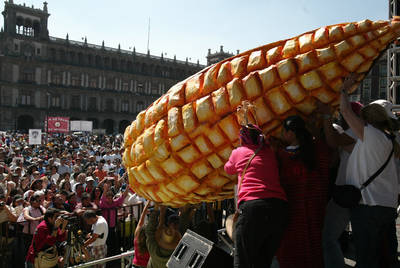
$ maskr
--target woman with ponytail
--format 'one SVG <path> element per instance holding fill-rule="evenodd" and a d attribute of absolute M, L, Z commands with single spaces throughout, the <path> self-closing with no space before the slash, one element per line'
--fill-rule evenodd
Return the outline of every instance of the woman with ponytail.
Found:
<path fill-rule="evenodd" d="M 281 138 L 286 147 L 279 149 L 277 153 L 278 156 L 281 184 L 287 195 L 289 206 L 289 223 L 282 240 L 281 245 L 277 253 L 278 260 L 281 268 L 318 268 L 323 267 L 322 247 L 321 236 L 326 205 L 328 200 L 329 170 L 330 159 L 329 154 L 330 151 L 328 145 L 323 141 L 316 140 L 307 128 L 304 120 L 299 116 L 289 116 L 283 122 Z"/>

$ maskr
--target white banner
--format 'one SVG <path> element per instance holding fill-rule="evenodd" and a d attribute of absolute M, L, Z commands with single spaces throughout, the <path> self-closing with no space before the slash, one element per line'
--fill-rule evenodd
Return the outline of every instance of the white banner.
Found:
<path fill-rule="evenodd" d="M 92 132 L 93 121 L 70 121 L 70 131 L 81 131 Z"/>
<path fill-rule="evenodd" d="M 40 145 L 42 141 L 42 130 L 40 129 L 29 129 L 29 145 Z"/>

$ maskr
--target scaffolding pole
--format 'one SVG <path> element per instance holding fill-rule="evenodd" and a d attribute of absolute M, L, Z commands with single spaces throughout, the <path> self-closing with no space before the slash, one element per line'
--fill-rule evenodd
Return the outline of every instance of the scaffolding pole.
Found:
<path fill-rule="evenodd" d="M 391 44 L 387 52 L 387 100 L 395 104 L 400 104 L 397 101 L 397 88 L 400 82 L 400 77 L 397 69 L 398 53 L 400 53 L 400 47 L 395 43 Z M 400 0 L 389 0 L 389 21 L 395 16 L 399 15 L 400 4 Z"/>

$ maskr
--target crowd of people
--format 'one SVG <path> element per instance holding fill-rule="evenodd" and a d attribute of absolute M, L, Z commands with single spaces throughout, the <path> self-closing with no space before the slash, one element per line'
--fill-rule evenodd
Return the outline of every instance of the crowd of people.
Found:
<path fill-rule="evenodd" d="M 76 135 L 56 135 L 43 136 L 43 145 L 29 145 L 27 135 L 16 133 L 1 133 L 0 138 L 0 217 L 2 245 L 13 249 L 13 267 L 21 267 L 21 250 L 26 254 L 26 265 L 32 268 L 39 253 L 61 241 L 66 241 L 65 229 L 71 217 L 76 216 L 83 231 L 90 233 L 83 245 L 84 250 L 90 259 L 97 259 L 118 252 L 118 247 L 115 243 L 118 234 L 116 229 L 118 208 L 124 205 L 138 204 L 144 200 L 129 191 L 127 184 L 127 176 L 121 160 L 123 136 L 119 135 L 114 136 Z M 135 209 L 130 217 L 138 217 L 138 209 Z M 17 232 L 21 232 L 18 239 L 14 239 Z M 4 237 L 8 237 L 8 241 L 4 241 Z M 2 223 L 17 223 L 7 225 Z"/>
<path fill-rule="evenodd" d="M 247 122 L 242 125 L 240 132 L 241 146 L 233 150 L 229 160 L 225 165 L 225 172 L 238 175 L 236 222 L 234 235 L 235 244 L 234 267 L 270 267 L 276 258 L 280 268 L 342 268 L 346 266 L 340 238 L 347 228 L 351 228 L 355 251 L 356 268 L 399 267 L 397 252 L 396 222 L 399 191 L 399 120 L 392 111 L 392 104 L 385 100 L 379 100 L 364 106 L 357 102 L 349 102 L 347 92 L 354 83 L 355 75 L 350 75 L 343 82 L 340 97 L 340 108 L 336 117 L 329 105 L 318 102 L 316 112 L 305 121 L 299 116 L 290 116 L 283 120 L 281 139 L 270 138 L 266 140 L 260 128 L 255 124 Z M 240 106 L 238 112 L 244 109 Z"/>
<path fill-rule="evenodd" d="M 164 267 L 186 229 L 190 228 L 216 242 L 217 228 L 214 209 L 211 204 L 188 206 L 178 210 L 152 204 L 148 203 L 144 206 L 146 200 L 133 193 L 128 186 L 127 173 L 121 162 L 121 156 L 123 152 L 123 139 L 122 135 L 110 136 L 80 135 L 56 135 L 43 136 L 43 145 L 28 145 L 28 135 L 16 133 L 2 133 L 0 137 L 0 223 L 2 227 L 0 231 L 2 253 L 11 249 L 11 263 L 13 267 L 33 267 L 63 266 L 66 261 L 73 264 L 99 259 L 121 253 L 117 237 L 122 235 L 122 229 L 128 234 L 132 226 L 128 225 L 118 229 L 119 221 L 124 221 L 130 217 L 133 225 L 134 238 L 131 245 L 135 250 L 133 265 L 137 267 Z M 73 224 L 78 224 L 83 236 L 79 250 L 75 247 L 66 259 L 66 242 L 69 232 L 74 233 Z M 138 204 L 145 208 L 140 213 L 139 205 L 120 216 L 121 208 Z M 42 263 L 52 259 L 44 254 L 51 254 L 57 252 L 54 263 Z M 21 258 L 21 252 L 25 254 L 26 258 Z M 104 263 L 95 267 L 106 267 Z"/>

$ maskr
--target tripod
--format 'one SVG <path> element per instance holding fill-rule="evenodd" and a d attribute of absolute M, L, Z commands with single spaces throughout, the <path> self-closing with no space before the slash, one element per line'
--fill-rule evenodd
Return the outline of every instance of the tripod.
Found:
<path fill-rule="evenodd" d="M 81 240 L 80 242 L 79 236 L 81 236 L 82 231 L 80 230 L 77 231 L 77 236 L 71 229 L 68 233 L 67 242 L 65 249 L 64 260 L 64 266 L 65 268 L 70 266 L 70 264 L 76 265 L 77 264 L 84 262 L 89 258 L 89 254 L 82 244 L 83 244 Z"/>

